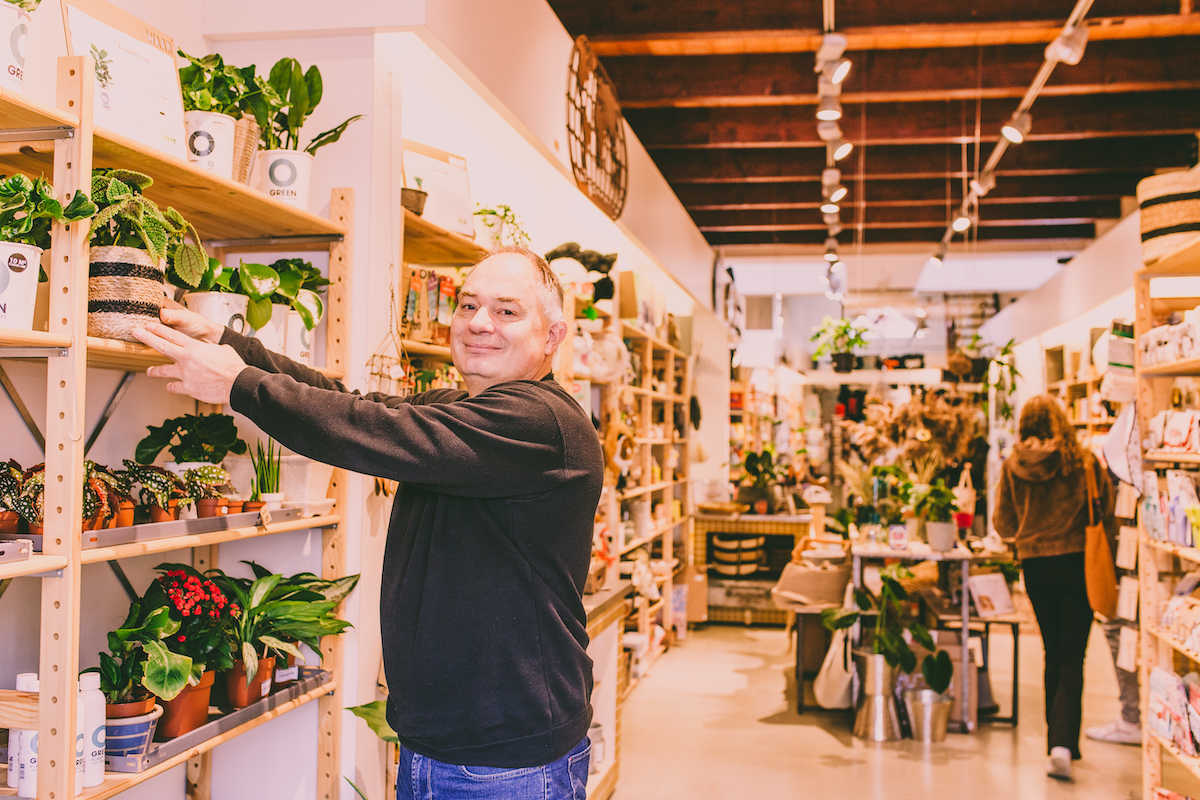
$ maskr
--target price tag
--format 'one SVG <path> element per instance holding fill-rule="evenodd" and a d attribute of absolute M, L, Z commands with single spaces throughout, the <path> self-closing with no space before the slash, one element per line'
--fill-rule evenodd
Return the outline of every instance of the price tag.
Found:
<path fill-rule="evenodd" d="M 297 680 L 299 667 L 297 666 L 293 666 L 291 667 L 277 670 L 275 674 L 275 683 L 283 683 Z"/>
<path fill-rule="evenodd" d="M 261 688 L 261 696 L 265 698 L 269 694 L 271 689 L 272 683 L 271 679 L 268 676 L 263 682 Z"/>
<path fill-rule="evenodd" d="M 271 524 L 272 516 L 271 511 L 264 507 L 265 508 L 260 509 L 260 524 L 264 526 Z"/>

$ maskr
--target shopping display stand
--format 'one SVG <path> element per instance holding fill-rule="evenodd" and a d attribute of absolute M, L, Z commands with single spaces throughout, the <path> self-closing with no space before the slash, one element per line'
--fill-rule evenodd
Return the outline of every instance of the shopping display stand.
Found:
<path fill-rule="evenodd" d="M 1182 642 L 1159 626 L 1163 608 L 1171 593 L 1160 581 L 1177 576 L 1180 571 L 1200 568 L 1200 549 L 1150 539 L 1139 514 L 1138 527 L 1139 544 L 1138 575 L 1140 587 L 1140 684 L 1142 688 L 1143 753 L 1143 797 L 1150 799 L 1163 780 L 1163 753 L 1169 753 L 1193 776 L 1200 778 L 1200 758 L 1186 756 L 1170 742 L 1150 729 L 1147 708 L 1150 672 L 1157 666 L 1172 668 L 1177 654 L 1200 665 L 1200 654 L 1187 649 Z M 1180 300 L 1154 300 L 1150 293 L 1150 280 L 1157 277 L 1200 276 L 1200 242 L 1193 243 L 1137 272 L 1135 278 L 1135 340 L 1154 327 L 1156 314 L 1161 315 L 1179 305 Z M 1135 348 L 1135 368 L 1138 381 L 1136 402 L 1141 441 L 1147 436 L 1149 420 L 1155 413 L 1170 408 L 1171 378 L 1200 375 L 1200 358 L 1142 367 L 1140 348 Z M 1142 454 L 1147 470 L 1200 466 L 1200 455 L 1152 451 Z M 1200 301 L 1192 298 L 1192 306 Z"/>
<path fill-rule="evenodd" d="M 0 691 L 0 727 L 39 729 L 39 800 L 74 797 L 74 759 L 82 565 L 192 547 L 193 565 L 202 570 L 216 567 L 219 543 L 300 529 L 322 529 L 322 578 L 335 579 L 345 576 L 345 534 L 339 514 L 276 524 L 259 524 L 83 550 L 80 532 L 84 453 L 93 436 L 85 436 L 87 367 L 136 373 L 167 360 L 141 344 L 87 337 L 89 252 L 88 224 L 55 226 L 49 264 L 50 311 L 48 332 L 0 330 L 0 357 L 46 360 L 47 392 L 44 434 L 28 410 L 22 415 L 37 440 L 46 442 L 45 530 L 42 552 L 26 561 L 0 565 L 0 581 L 18 577 L 41 579 L 40 656 L 41 694 Z M 94 65 L 90 56 L 58 59 L 57 108 L 45 108 L 17 94 L 0 89 L 0 124 L 6 141 L 22 143 L 0 155 L 0 171 L 38 176 L 53 171 L 53 184 L 64 204 L 77 190 L 90 191 L 92 167 L 130 168 L 147 174 L 155 181 L 145 194 L 156 202 L 176 207 L 191 220 L 216 256 L 239 251 L 275 249 L 288 252 L 327 250 L 330 254 L 325 375 L 341 378 L 345 368 L 354 197 L 351 189 L 334 189 L 328 220 L 92 125 Z M 110 798 L 172 767 L 186 763 L 188 800 L 208 800 L 211 795 L 211 749 L 308 702 L 318 701 L 317 797 L 327 800 L 340 796 L 341 639 L 332 635 L 322 640 L 323 666 L 331 675 L 313 688 L 247 717 L 140 773 L 106 773 L 104 783 L 81 793 L 88 800 Z M 345 508 L 346 482 L 343 471 L 336 469 L 330 486 L 338 510 Z M 118 390 L 101 416 L 104 421 L 123 393 Z M 17 408 L 25 407 L 8 384 Z M 0 797 L 14 792 L 0 787 Z"/>

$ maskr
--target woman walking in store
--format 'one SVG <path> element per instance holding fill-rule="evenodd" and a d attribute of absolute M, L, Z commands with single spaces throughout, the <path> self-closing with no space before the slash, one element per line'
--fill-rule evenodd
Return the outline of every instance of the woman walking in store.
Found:
<path fill-rule="evenodd" d="M 1017 554 L 1024 570 L 1025 586 L 1039 623 L 1045 651 L 1045 708 L 1048 730 L 1049 776 L 1062 779 L 1071 778 L 1071 760 L 1080 758 L 1079 741 L 1081 724 L 1084 659 L 1093 617 L 1086 590 L 1084 559 L 1088 513 L 1087 470 L 1092 471 L 1107 530 L 1113 527 L 1114 492 L 1106 471 L 1092 455 L 1083 449 L 1059 401 L 1048 394 L 1031 398 L 1022 409 L 1019 425 L 1020 441 L 1003 465 L 993 523 L 1002 537 L 1015 539 Z"/>

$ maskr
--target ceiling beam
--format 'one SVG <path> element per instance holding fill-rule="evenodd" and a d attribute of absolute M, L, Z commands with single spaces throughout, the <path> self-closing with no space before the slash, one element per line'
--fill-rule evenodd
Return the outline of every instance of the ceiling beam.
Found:
<path fill-rule="evenodd" d="M 979 241 L 1038 242 L 1047 247 L 1077 248 L 1081 241 L 1095 238 L 1095 224 L 1085 224 L 1060 226 L 980 227 L 977 232 Z M 822 245 L 827 234 L 822 230 L 788 231 L 711 232 L 704 235 L 711 246 L 734 245 L 770 245 L 781 244 Z M 935 244 L 941 241 L 945 227 L 928 228 L 895 228 L 865 230 L 863 237 L 866 244 L 909 242 Z"/>
<path fill-rule="evenodd" d="M 805 29 L 734 30 L 690 32 L 607 34 L 595 33 L 588 36 L 594 50 L 600 57 L 645 55 L 660 56 L 690 56 L 747 53 L 784 53 L 813 52 L 820 46 L 821 30 L 815 26 Z M 840 29 L 847 36 L 849 51 L 983 46 L 1048 43 L 1060 33 L 1068 8 L 1059 19 L 1021 22 L 929 23 L 906 25 L 875 25 Z M 1169 14 L 1123 17 L 1098 17 L 1087 20 L 1091 41 L 1162 38 L 1200 35 L 1200 14 Z M 688 16 L 690 12 L 678 12 L 679 16 Z M 735 9 L 739 4 L 727 3 Z"/>
<path fill-rule="evenodd" d="M 1065 142 L 1033 141 L 1009 150 L 1000 164 L 998 186 L 1007 175 L 1036 176 L 1121 173 L 1144 176 L 1160 169 L 1190 167 L 1195 163 L 1197 140 L 1194 135 L 1101 139 Z M 819 181 L 825 162 L 825 153 L 817 148 L 797 147 L 792 148 L 675 150 L 651 151 L 651 157 L 671 184 L 699 183 L 775 183 L 783 181 Z M 846 184 L 855 181 L 860 157 L 866 151 L 865 178 L 870 181 L 960 178 L 974 174 L 962 172 L 959 145 L 882 145 L 860 148 L 840 165 Z M 973 170 L 972 148 L 968 147 L 967 169 Z"/>
<path fill-rule="evenodd" d="M 646 148 L 825 147 L 816 132 L 815 106 L 775 106 L 732 108 L 630 109 L 625 116 Z M 1039 98 L 1032 108 L 1033 128 L 1028 140 L 1090 139 L 1116 136 L 1185 134 L 1200 131 L 1200 90 L 1171 91 Z M 931 101 L 925 102 L 846 104 L 840 125 L 847 138 L 859 144 L 957 143 L 974 141 L 976 109 L 975 101 Z M 1018 106 L 1017 98 L 985 99 L 979 103 L 981 141 L 997 142 L 1000 128 Z"/>
<path fill-rule="evenodd" d="M 1082 224 L 1099 219 L 1116 219 L 1121 217 L 1120 201 L 1100 200 L 1066 203 L 998 204 L 981 205 L 979 209 L 979 226 L 1035 226 Z M 740 230 L 826 230 L 820 214 L 810 209 L 780 209 L 776 210 L 697 211 L 690 214 L 702 232 L 722 232 Z M 861 223 L 866 229 L 879 228 L 946 227 L 953 215 L 948 208 L 935 206 L 912 205 L 900 206 L 869 207 L 842 214 L 847 229 L 840 236 L 847 241 L 852 239 L 851 226 L 857 227 Z"/>
<path fill-rule="evenodd" d="M 733 184 L 680 184 L 675 187 L 676 194 L 689 211 L 796 209 L 815 209 L 822 201 L 818 181 Z M 1095 175 L 1065 175 L 1049 177 L 1006 177 L 982 200 L 980 204 L 1070 202 L 1088 200 L 1117 200 L 1123 196 L 1132 196 L 1141 175 L 1126 173 L 1112 173 Z M 891 180 L 870 181 L 863 190 L 848 176 L 851 204 L 878 207 L 893 205 L 929 205 L 958 207 L 962 198 L 960 181 L 951 181 L 948 188 L 945 179 Z"/>
<path fill-rule="evenodd" d="M 818 101 L 811 54 L 744 54 L 671 58 L 649 56 L 604 58 L 604 66 L 616 85 L 622 108 L 742 107 L 760 105 L 813 105 Z M 929 100 L 1021 97 L 1043 62 L 1042 45 L 1020 45 L 916 50 L 877 50 L 850 54 L 854 65 L 842 92 L 843 105 L 864 102 L 908 102 Z M 1155 41 L 1151 58 L 1145 41 L 1103 41 L 1090 44 L 1081 64 L 1055 70 L 1041 94 L 1045 96 L 1137 92 L 1200 87 L 1200 74 L 1195 66 L 1200 58 L 1200 37 L 1177 37 Z"/>

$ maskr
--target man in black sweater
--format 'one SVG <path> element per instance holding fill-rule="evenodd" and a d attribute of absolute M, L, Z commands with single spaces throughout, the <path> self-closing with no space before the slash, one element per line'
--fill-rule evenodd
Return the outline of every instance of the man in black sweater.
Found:
<path fill-rule="evenodd" d="M 400 797 L 585 799 L 588 768 L 592 678 L 582 594 L 590 560 L 593 520 L 603 480 L 602 452 L 590 420 L 550 374 L 554 351 L 568 333 L 562 317 L 562 288 L 545 262 L 533 252 L 515 247 L 487 257 L 468 275 L 451 325 L 451 353 L 468 391 L 436 390 L 404 398 L 348 393 L 341 384 L 263 348 L 261 344 L 184 310 L 163 309 L 162 321 L 139 332 L 139 338 L 176 362 L 148 370 L 149 376 L 173 379 L 166 389 L 212 403 L 226 403 L 295 452 L 361 473 L 399 480 L 402 484 L 393 507 L 383 566 L 381 621 L 385 669 L 391 689 L 387 716 L 403 744 L 399 788 Z"/>

